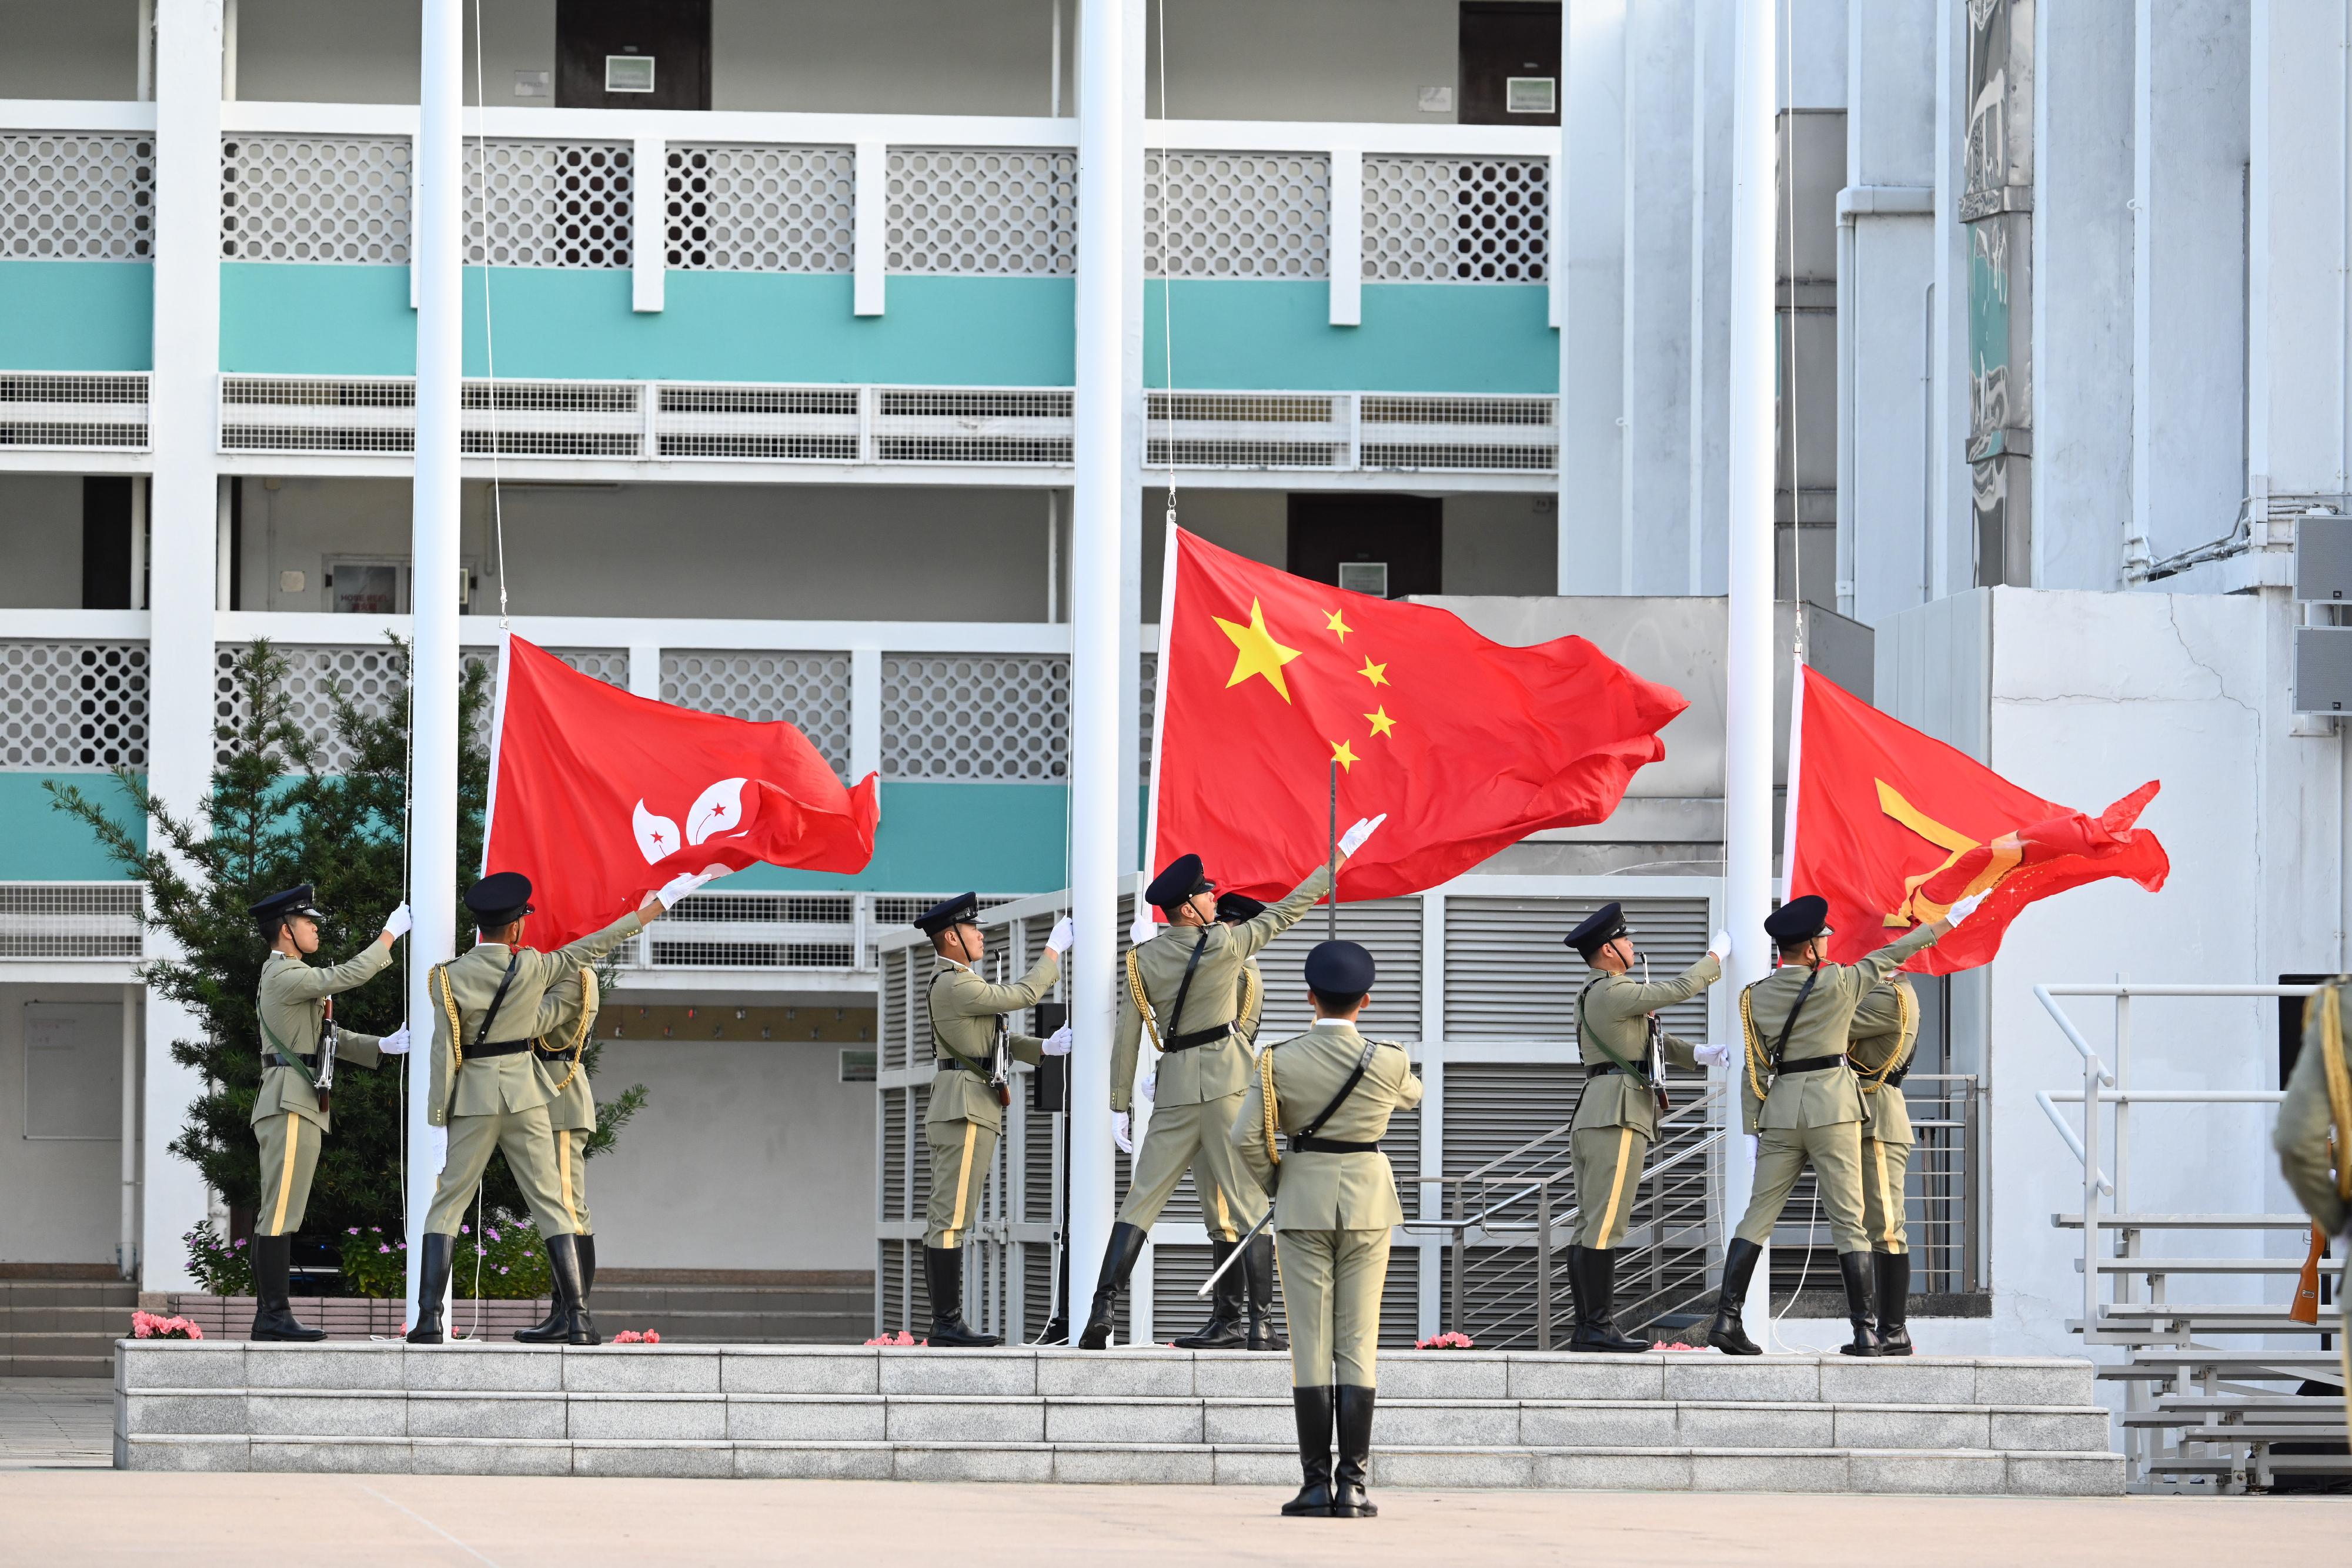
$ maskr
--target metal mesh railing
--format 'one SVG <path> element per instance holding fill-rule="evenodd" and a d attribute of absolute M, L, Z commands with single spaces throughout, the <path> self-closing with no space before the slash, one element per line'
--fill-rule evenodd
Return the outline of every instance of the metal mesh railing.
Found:
<path fill-rule="evenodd" d="M 143 883 L 0 883 L 0 958 L 29 960 L 136 961 L 143 956 Z"/>

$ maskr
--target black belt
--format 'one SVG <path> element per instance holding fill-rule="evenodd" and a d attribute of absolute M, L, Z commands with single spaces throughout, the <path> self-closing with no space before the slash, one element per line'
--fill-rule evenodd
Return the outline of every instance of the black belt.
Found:
<path fill-rule="evenodd" d="M 1378 1152 L 1379 1146 L 1377 1141 L 1364 1142 L 1334 1140 L 1304 1134 L 1289 1134 L 1288 1142 L 1290 1153 L 1351 1154 Z"/>
<path fill-rule="evenodd" d="M 995 1080 L 992 1072 L 957 1055 L 936 1057 L 935 1067 L 938 1071 L 965 1071 L 992 1082 Z"/>
<path fill-rule="evenodd" d="M 530 1042 L 538 1058 L 548 1061 L 569 1061 L 572 1054 L 572 1048 L 567 1046 L 551 1047 L 537 1040 Z"/>
<path fill-rule="evenodd" d="M 1628 1070 L 1615 1061 L 1587 1065 L 1585 1069 L 1589 1080 L 1607 1075 L 1625 1073 Z"/>
<path fill-rule="evenodd" d="M 1192 1049 L 1226 1037 L 1233 1031 L 1233 1025 L 1229 1022 L 1210 1029 L 1176 1035 L 1169 1038 L 1162 1046 L 1163 1053 Z"/>
<path fill-rule="evenodd" d="M 317 1055 L 296 1055 L 289 1053 L 274 1053 L 265 1061 L 264 1066 L 285 1066 L 297 1063 L 315 1073 L 318 1062 Z"/>
<path fill-rule="evenodd" d="M 533 1043 L 530 1038 L 509 1040 L 478 1043 L 465 1055 L 467 1061 L 517 1054 L 530 1051 Z"/>
<path fill-rule="evenodd" d="M 1775 1070 L 1777 1074 L 1783 1075 L 1829 1070 L 1845 1064 L 1847 1059 L 1841 1054 L 1781 1062 Z"/>

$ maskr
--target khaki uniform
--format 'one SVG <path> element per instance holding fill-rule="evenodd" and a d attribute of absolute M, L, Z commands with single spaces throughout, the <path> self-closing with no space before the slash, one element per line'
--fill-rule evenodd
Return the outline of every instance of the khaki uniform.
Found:
<path fill-rule="evenodd" d="M 583 970 L 551 985 L 542 1001 L 533 1055 L 551 1085 L 550 1119 L 555 1140 L 558 1184 L 582 1236 L 593 1230 L 585 1193 L 584 1176 L 586 1146 L 597 1125 L 596 1103 L 582 1055 L 601 1008 L 601 991 L 593 970 Z"/>
<path fill-rule="evenodd" d="M 2284 1179 L 2318 1229 L 2327 1236 L 2343 1239 L 2352 1218 L 2352 1207 L 2347 1207 L 2347 1185 L 2336 1176 L 2338 1167 L 2352 1170 L 2352 1069 L 2347 1069 L 2343 1035 L 2345 991 L 2352 977 L 2339 977 L 2305 1001 L 2302 1047 L 2281 1104 L 2273 1139 Z M 2347 1391 L 2347 1418 L 2352 1418 L 2352 1297 L 2338 1284 L 2337 1296 L 2345 1318 L 2336 1343 Z M 2331 1133 L 2336 1140 L 2336 1152 L 2329 1149 Z"/>
<path fill-rule="evenodd" d="M 1720 963 L 1709 953 L 1675 979 L 1646 984 L 1627 974 L 1597 974 L 1584 988 L 1577 1002 L 1580 1058 L 1589 1073 L 1576 1109 L 1571 1137 L 1578 1206 L 1577 1243 L 1591 1249 L 1613 1249 L 1622 1242 L 1648 1150 L 1655 1139 L 1659 1113 L 1653 1088 L 1621 1067 L 1649 1074 L 1653 1016 L 1661 1008 L 1685 1001 L 1721 977 Z M 1691 1043 L 1660 1030 L 1656 1038 L 1665 1061 L 1691 1071 L 1698 1067 Z"/>
<path fill-rule="evenodd" d="M 494 1150 L 502 1151 L 542 1237 L 577 1234 L 581 1228 L 566 1204 L 553 1125 L 554 1082 L 526 1042 L 550 1032 L 566 1006 L 560 992 L 551 1004 L 548 994 L 642 928 L 635 913 L 551 954 L 485 942 L 434 970 L 427 982 L 435 1016 L 427 1123 L 450 1129 L 446 1155 L 425 1227 L 428 1232 L 455 1236 Z M 487 1043 L 525 1042 L 526 1049 L 495 1056 L 467 1055 L 511 961 L 516 968 Z"/>
<path fill-rule="evenodd" d="M 1366 1042 L 1351 1023 L 1318 1024 L 1305 1034 L 1266 1047 L 1251 1076 L 1228 1134 L 1241 1165 L 1258 1187 L 1276 1187 L 1273 1228 L 1277 1233 L 1284 1298 L 1297 1386 L 1375 1386 L 1380 1312 L 1393 1227 L 1404 1219 L 1389 1156 L 1376 1149 L 1342 1153 L 1280 1151 L 1276 1134 L 1294 1133 L 1319 1115 L 1360 1061 Z M 1381 1042 L 1356 1089 L 1314 1135 L 1335 1142 L 1373 1143 L 1385 1134 L 1392 1113 L 1418 1106 L 1423 1090 L 1403 1047 Z"/>
<path fill-rule="evenodd" d="M 1908 978 L 1899 974 L 1872 990 L 1857 1009 L 1849 1034 L 1848 1057 L 1855 1071 L 1864 1107 L 1861 1153 L 1864 1226 L 1874 1250 L 1885 1253 L 1907 1253 L 1905 1191 L 1914 1136 L 1901 1085 L 1916 1048 L 1920 1016 L 1916 995 Z"/>
<path fill-rule="evenodd" d="M 319 967 L 279 950 L 264 960 L 257 998 L 264 1069 L 251 1119 L 259 1146 L 260 1198 L 255 1223 L 257 1235 L 292 1235 L 301 1227 L 320 1148 L 331 1120 L 303 1070 L 277 1062 L 278 1051 L 304 1059 L 314 1071 L 328 998 L 354 988 L 384 969 L 392 962 L 389 946 L 377 939 L 340 965 Z M 341 1030 L 336 1061 L 371 1067 L 380 1063 L 379 1036 Z"/>
<path fill-rule="evenodd" d="M 1739 1081 L 1745 1130 L 1760 1136 L 1751 1201 L 1735 1234 L 1756 1246 L 1765 1245 L 1804 1166 L 1811 1164 L 1836 1251 L 1843 1254 L 1871 1250 L 1863 1214 L 1862 1132 L 1864 1112 L 1860 1086 L 1844 1056 L 1854 1015 L 1866 997 L 1911 955 L 1931 945 L 1941 932 L 1933 925 L 1920 927 L 1850 966 L 1823 963 L 1779 1061 L 1770 1053 L 1810 974 L 1802 965 L 1784 965 L 1744 992 L 1741 999 L 1746 1051 Z M 1782 1071 L 1785 1065 L 1827 1060 L 1831 1066 L 1795 1073 Z"/>
<path fill-rule="evenodd" d="M 924 1121 L 931 1174 L 925 1246 L 949 1250 L 961 1246 L 978 1205 L 1003 1126 L 1003 1110 L 992 1085 L 996 1041 L 1004 1013 L 1034 1007 L 1056 984 L 1059 961 L 1050 951 L 1043 953 L 1019 982 L 991 984 L 965 965 L 940 957 L 929 984 L 927 1001 L 938 1065 Z M 1007 1057 L 1035 1065 L 1042 1058 L 1042 1040 L 1031 1035 L 1006 1035 Z"/>
<path fill-rule="evenodd" d="M 1241 925 L 1164 926 L 1155 937 L 1132 950 L 1131 968 L 1124 967 L 1111 1063 L 1110 1104 L 1114 1113 L 1129 1111 L 1144 1020 L 1133 990 L 1139 979 L 1154 1014 L 1158 1057 L 1151 1113 L 1135 1159 L 1129 1192 L 1117 1219 L 1148 1231 L 1190 1166 L 1201 1166 L 1200 1193 L 1207 1226 L 1224 1239 L 1238 1239 L 1265 1212 L 1265 1194 L 1235 1157 L 1229 1134 L 1255 1061 L 1248 1040 L 1233 1032 L 1195 1046 L 1166 1050 L 1171 1030 L 1180 1037 L 1237 1023 L 1244 980 L 1253 956 L 1304 915 L 1332 886 L 1329 867 L 1318 868 L 1286 897 Z M 1179 1019 L 1174 1014 L 1176 998 L 1197 946 L 1201 956 Z"/>

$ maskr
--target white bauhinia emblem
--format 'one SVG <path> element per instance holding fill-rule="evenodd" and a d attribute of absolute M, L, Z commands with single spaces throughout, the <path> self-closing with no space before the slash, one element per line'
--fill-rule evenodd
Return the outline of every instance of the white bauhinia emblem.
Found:
<path fill-rule="evenodd" d="M 740 832 L 743 819 L 742 790 L 748 780 L 740 777 L 711 783 L 697 800 L 688 816 L 687 842 L 698 845 L 712 838 Z"/>
<path fill-rule="evenodd" d="M 634 831 L 639 848 L 649 864 L 659 862 L 684 846 L 685 841 L 675 821 L 649 811 L 641 799 L 635 805 L 633 821 Z"/>
<path fill-rule="evenodd" d="M 742 794 L 748 779 L 738 778 L 715 781 L 699 795 L 688 813 L 685 830 L 674 820 L 649 810 L 641 799 L 633 812 L 633 830 L 638 846 L 648 863 L 658 863 L 686 847 L 741 832 L 744 815 Z M 705 875 L 723 874 L 725 868 L 713 865 Z"/>

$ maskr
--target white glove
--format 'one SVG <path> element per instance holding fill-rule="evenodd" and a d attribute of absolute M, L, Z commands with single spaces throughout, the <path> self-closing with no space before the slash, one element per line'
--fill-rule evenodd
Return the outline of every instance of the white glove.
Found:
<path fill-rule="evenodd" d="M 1156 1103 L 1156 1071 L 1148 1070 L 1139 1090 L 1142 1097 L 1148 1102 Z"/>
<path fill-rule="evenodd" d="M 1724 1065 L 1729 1060 L 1731 1048 L 1728 1044 L 1702 1044 L 1694 1048 L 1694 1058 L 1704 1066 Z"/>
<path fill-rule="evenodd" d="M 718 874 L 712 871 L 696 873 L 681 873 L 659 889 L 656 894 L 665 910 L 671 908 L 682 898 L 691 894 Z"/>
<path fill-rule="evenodd" d="M 1957 927 L 1983 903 L 1988 894 L 1980 893 L 1960 898 L 1952 904 L 1946 917 L 1947 926 Z"/>
<path fill-rule="evenodd" d="M 1140 946 L 1152 940 L 1158 933 L 1158 925 L 1148 915 L 1132 923 L 1129 936 L 1131 946 Z"/>
<path fill-rule="evenodd" d="M 1114 1112 L 1112 1115 L 1112 1134 L 1113 1142 L 1120 1152 L 1132 1155 L 1135 1149 L 1130 1135 L 1130 1117 L 1128 1112 Z"/>
<path fill-rule="evenodd" d="M 386 936 L 395 938 L 408 933 L 414 926 L 413 914 L 408 904 L 404 901 L 386 916 L 382 929 Z"/>
<path fill-rule="evenodd" d="M 1056 922 L 1049 935 L 1045 946 L 1058 954 L 1067 954 L 1070 950 L 1075 937 L 1075 926 L 1073 919 L 1068 916 L 1064 916 Z"/>
<path fill-rule="evenodd" d="M 1732 953 L 1732 940 L 1727 929 L 1718 928 L 1709 941 L 1707 952 L 1721 963 L 1727 962 Z"/>
<path fill-rule="evenodd" d="M 405 1023 L 391 1034 L 381 1039 L 378 1043 L 378 1049 L 381 1054 L 387 1056 L 399 1056 L 406 1054 L 410 1051 L 412 1043 L 410 1030 Z"/>
<path fill-rule="evenodd" d="M 412 1158 L 417 1170 L 437 1176 L 446 1166 L 448 1134 L 446 1126 L 436 1127 L 428 1124 L 418 1135 L 418 1141 L 412 1145 Z"/>
<path fill-rule="evenodd" d="M 1045 1038 L 1042 1045 L 1042 1054 L 1048 1056 L 1064 1056 L 1069 1054 L 1072 1049 L 1074 1038 L 1072 1028 L 1066 1024 Z"/>
<path fill-rule="evenodd" d="M 1342 834 L 1339 841 L 1339 852 L 1343 858 L 1352 856 L 1385 820 L 1386 812 L 1370 819 L 1360 820 Z"/>

